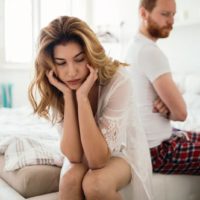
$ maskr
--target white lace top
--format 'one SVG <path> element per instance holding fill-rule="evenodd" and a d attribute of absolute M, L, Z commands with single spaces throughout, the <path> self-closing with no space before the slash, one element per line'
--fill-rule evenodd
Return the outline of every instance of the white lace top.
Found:
<path fill-rule="evenodd" d="M 97 112 L 96 116 L 96 120 L 99 127 L 106 140 L 111 152 L 121 152 L 126 145 L 126 132 L 124 128 L 127 126 L 127 122 L 128 118 L 127 111 L 129 108 L 129 102 L 128 100 L 131 93 L 131 89 L 129 81 L 124 69 L 120 69 L 108 84 L 100 87 L 100 92 Z"/>
<path fill-rule="evenodd" d="M 152 194 L 151 181 L 152 170 L 149 150 L 146 138 L 142 127 L 138 119 L 137 111 L 135 105 L 133 94 L 133 90 L 131 80 L 129 76 L 126 68 L 120 68 L 117 72 L 107 85 L 101 86 L 99 95 L 97 112 L 95 118 L 98 125 L 100 129 L 106 140 L 112 154 L 116 156 L 120 156 L 127 160 L 130 164 L 132 168 L 132 180 L 130 184 L 120 192 L 125 200 L 153 200 Z"/>
<path fill-rule="evenodd" d="M 153 199 L 152 195 L 151 180 L 152 170 L 149 150 L 146 137 L 141 124 L 138 117 L 136 105 L 134 100 L 132 84 L 130 83 L 132 82 L 127 70 L 124 68 L 120 68 L 109 83 L 106 85 L 101 87 L 99 98 L 98 108 L 96 116 L 96 120 L 101 131 L 104 136 L 111 151 L 113 155 L 117 155 L 123 157 L 131 164 L 133 176 L 132 183 L 124 190 L 123 194 L 126 200 L 148 200 Z"/>

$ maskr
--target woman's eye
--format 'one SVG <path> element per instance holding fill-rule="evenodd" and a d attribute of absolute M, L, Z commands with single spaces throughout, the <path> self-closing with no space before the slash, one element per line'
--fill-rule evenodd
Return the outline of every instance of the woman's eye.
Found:
<path fill-rule="evenodd" d="M 56 63 L 56 65 L 60 65 L 59 66 L 67 64 L 64 62 L 60 63 Z"/>
<path fill-rule="evenodd" d="M 85 60 L 85 58 L 84 57 L 74 60 L 77 62 L 81 62 Z"/>

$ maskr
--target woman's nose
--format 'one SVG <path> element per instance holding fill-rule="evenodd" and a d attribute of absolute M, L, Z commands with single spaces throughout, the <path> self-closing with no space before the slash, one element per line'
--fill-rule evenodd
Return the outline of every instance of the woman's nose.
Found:
<path fill-rule="evenodd" d="M 68 70 L 68 76 L 71 77 L 75 77 L 77 73 L 77 71 L 76 67 L 72 64 L 70 64 Z"/>

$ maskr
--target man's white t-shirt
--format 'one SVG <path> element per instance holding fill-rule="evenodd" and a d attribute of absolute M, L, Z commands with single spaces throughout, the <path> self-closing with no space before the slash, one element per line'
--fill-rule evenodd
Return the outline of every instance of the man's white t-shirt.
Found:
<path fill-rule="evenodd" d="M 136 92 L 135 96 L 137 103 L 138 110 L 140 115 L 142 124 L 144 128 L 150 148 L 157 146 L 164 140 L 169 138 L 172 133 L 171 128 L 170 121 L 162 116 L 158 113 L 153 113 L 153 103 L 157 98 L 157 94 L 155 91 L 152 83 L 160 76 L 166 73 L 170 73 L 170 69 L 168 61 L 166 57 L 158 47 L 156 43 L 142 35 L 143 34 L 138 33 L 131 42 L 127 52 L 126 58 L 126 62 L 131 65 L 131 70 L 133 81 L 134 91 Z"/>

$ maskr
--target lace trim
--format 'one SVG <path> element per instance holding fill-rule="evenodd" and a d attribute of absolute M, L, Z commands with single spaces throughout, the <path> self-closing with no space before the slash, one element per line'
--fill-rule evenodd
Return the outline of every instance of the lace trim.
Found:
<path fill-rule="evenodd" d="M 102 117 L 100 119 L 99 117 L 98 123 L 99 121 L 99 126 L 104 137 L 112 153 L 113 152 L 120 151 L 120 146 L 119 142 L 120 144 L 117 128 L 118 130 L 116 121 L 108 119 L 106 119 Z"/>

